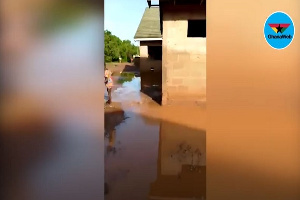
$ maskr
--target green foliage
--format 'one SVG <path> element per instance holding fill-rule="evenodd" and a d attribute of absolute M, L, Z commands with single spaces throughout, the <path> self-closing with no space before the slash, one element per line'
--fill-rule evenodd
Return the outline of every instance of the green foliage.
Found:
<path fill-rule="evenodd" d="M 132 44 L 131 45 L 131 41 L 127 40 L 122 41 L 121 39 L 111 33 L 110 31 L 106 30 L 104 33 L 105 37 L 104 40 L 105 46 L 104 50 L 105 62 L 119 62 L 119 57 L 121 57 L 123 62 L 130 62 L 130 61 L 133 56 L 138 54 L 138 47 Z"/>

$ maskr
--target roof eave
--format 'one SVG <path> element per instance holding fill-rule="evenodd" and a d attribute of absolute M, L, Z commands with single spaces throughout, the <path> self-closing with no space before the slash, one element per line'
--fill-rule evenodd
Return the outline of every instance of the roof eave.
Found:
<path fill-rule="evenodd" d="M 135 41 L 160 41 L 163 39 L 161 38 L 134 38 Z"/>

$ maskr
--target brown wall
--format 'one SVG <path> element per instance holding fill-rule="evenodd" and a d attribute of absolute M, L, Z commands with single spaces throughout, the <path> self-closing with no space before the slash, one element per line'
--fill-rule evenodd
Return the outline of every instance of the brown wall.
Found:
<path fill-rule="evenodd" d="M 279 200 L 283 199 L 294 200 L 300 199 L 300 145 L 300 53 L 300 0 L 275 0 L 253 1 L 229 0 L 225 1 L 209 0 L 207 4 L 207 107 L 208 114 L 207 141 L 207 199 L 212 200 L 228 199 L 233 200 Z M 285 12 L 290 15 L 294 22 L 296 34 L 293 41 L 286 49 L 280 50 L 272 49 L 265 40 L 263 30 L 265 21 L 269 15 L 278 10 Z"/>
<path fill-rule="evenodd" d="M 156 41 L 142 41 L 140 42 L 140 46 L 162 46 L 162 40 L 158 41 L 160 40 Z"/>
<path fill-rule="evenodd" d="M 162 105 L 167 104 L 181 100 L 184 101 L 190 101 L 192 102 L 205 100 L 206 94 L 206 38 L 187 38 L 188 22 L 189 19 L 206 19 L 206 13 L 205 6 L 163 6 L 163 67 L 162 82 L 163 94 Z"/>

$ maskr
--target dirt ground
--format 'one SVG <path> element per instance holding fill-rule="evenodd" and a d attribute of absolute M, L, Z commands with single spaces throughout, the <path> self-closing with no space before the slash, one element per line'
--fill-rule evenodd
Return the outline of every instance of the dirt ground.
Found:
<path fill-rule="evenodd" d="M 132 63 L 107 63 L 106 66 L 113 74 L 113 75 L 117 75 L 121 73 L 122 72 L 128 72 L 139 73 L 139 68 L 133 65 L 135 64 Z"/>

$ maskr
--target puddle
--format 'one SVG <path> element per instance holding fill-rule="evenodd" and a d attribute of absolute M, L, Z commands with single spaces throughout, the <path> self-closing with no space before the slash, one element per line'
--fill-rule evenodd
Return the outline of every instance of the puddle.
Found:
<path fill-rule="evenodd" d="M 118 81 L 120 77 L 115 77 L 113 82 L 117 82 L 117 84 L 115 88 L 113 88 L 112 97 L 113 102 L 123 102 L 121 103 L 128 102 L 139 102 L 141 101 L 140 88 L 140 77 L 132 77 L 130 81 L 123 81 L 123 83 L 121 85 Z M 107 95 L 106 93 L 106 97 L 107 99 Z"/>
<path fill-rule="evenodd" d="M 161 103 L 162 94 L 161 79 L 161 74 L 157 73 L 142 73 L 142 77 L 138 75 L 134 72 L 124 72 L 117 76 L 118 75 L 112 76 L 114 83 L 115 87 L 113 89 L 112 98 L 114 102 L 126 103 L 131 102 L 149 102 L 149 99 L 159 104 Z M 105 100 L 108 100 L 107 93 L 105 95 Z"/>
<path fill-rule="evenodd" d="M 105 141 L 105 178 L 107 193 L 105 197 L 106 200 L 140 199 L 173 199 L 178 198 L 185 199 L 189 198 L 205 200 L 206 196 L 206 134 L 205 130 L 198 128 L 191 128 L 180 123 L 172 122 L 172 117 L 180 116 L 187 119 L 191 112 L 174 109 L 164 111 L 162 107 L 156 106 L 150 107 L 148 111 L 136 113 L 121 105 L 118 109 L 106 111 L 105 116 L 105 128 L 106 132 Z M 113 91 L 113 101 L 119 101 L 121 104 L 127 101 L 140 101 L 142 96 L 140 92 L 140 77 L 135 77 L 129 82 L 125 82 Z M 162 117 L 161 113 L 168 113 L 167 118 Z M 149 115 L 149 111 L 153 111 L 152 116 Z M 160 114 L 153 114 L 155 111 Z M 141 108 L 145 105 L 139 105 Z"/>

